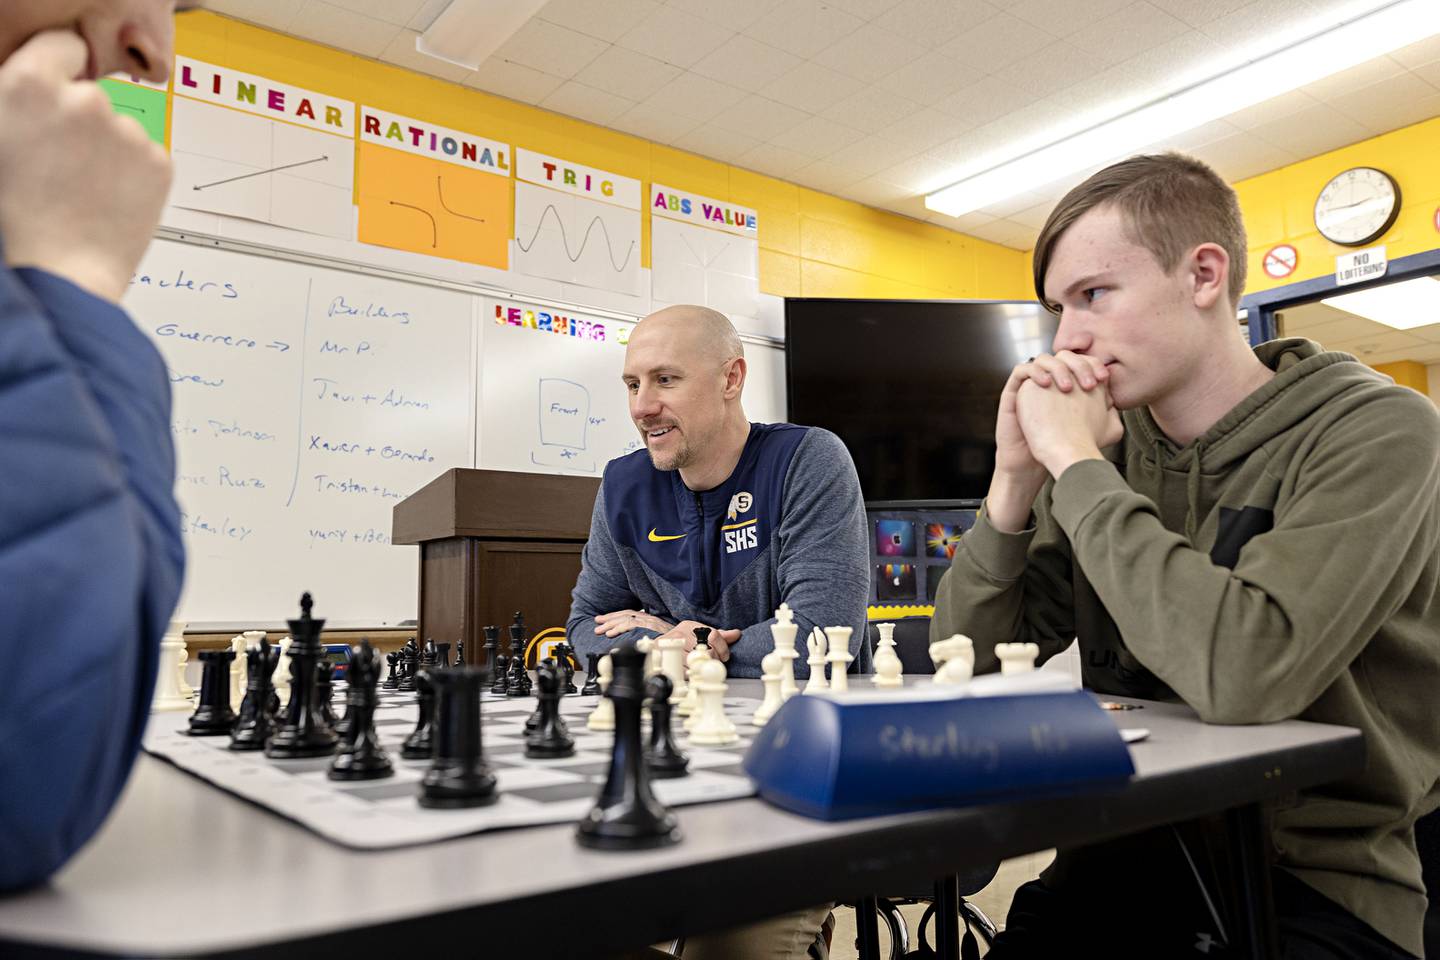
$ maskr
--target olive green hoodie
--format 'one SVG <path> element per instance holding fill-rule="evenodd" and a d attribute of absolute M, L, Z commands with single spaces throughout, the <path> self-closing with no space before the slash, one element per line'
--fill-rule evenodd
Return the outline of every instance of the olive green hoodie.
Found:
<path fill-rule="evenodd" d="M 1426 896 L 1413 834 L 1414 821 L 1440 803 L 1440 708 L 1440 420 L 1431 401 L 1342 354 L 1294 339 L 1264 343 L 1255 352 L 1276 374 L 1187 447 L 1176 448 L 1144 408 L 1124 412 L 1125 437 L 1100 460 L 1076 463 L 1043 490 L 1034 507 L 1034 528 L 1017 534 L 1000 533 L 982 516 L 962 540 L 937 596 L 931 640 L 962 632 L 975 640 L 977 672 L 996 669 L 995 642 L 1034 641 L 1046 659 L 1078 637 L 1085 685 L 1098 692 L 1163 700 L 1178 695 L 1208 723 L 1247 724 L 1298 718 L 1361 728 L 1369 756 L 1363 775 L 1306 791 L 1275 817 L 1276 862 L 1406 950 L 1420 957 Z"/>

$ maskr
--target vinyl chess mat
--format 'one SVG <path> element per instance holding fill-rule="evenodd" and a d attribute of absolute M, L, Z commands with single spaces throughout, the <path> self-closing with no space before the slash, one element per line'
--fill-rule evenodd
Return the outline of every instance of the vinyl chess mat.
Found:
<path fill-rule="evenodd" d="M 488 806 L 457 810 L 431 810 L 418 805 L 419 783 L 430 761 L 402 759 L 401 746 L 419 720 L 415 693 L 381 690 L 375 717 L 376 734 L 395 768 L 392 777 L 367 781 L 331 781 L 327 776 L 332 757 L 273 761 L 261 751 L 230 751 L 228 736 L 188 737 L 189 711 L 152 713 L 143 744 L 145 751 L 231 793 L 295 822 L 338 844 L 358 849 L 384 849 L 429 842 L 497 829 L 577 821 L 590 809 L 604 784 L 609 767 L 613 733 L 590 731 L 584 724 L 600 698 L 567 696 L 560 707 L 575 742 L 575 754 L 561 759 L 532 759 L 524 756 L 524 723 L 538 702 L 532 697 L 510 699 L 486 693 L 482 704 L 483 754 L 497 777 L 499 800 Z M 736 725 L 740 741 L 725 747 L 692 746 L 678 714 L 672 719 L 677 746 L 691 758 L 687 777 L 650 781 L 657 799 L 668 807 L 747 797 L 756 792 L 741 768 L 742 758 L 759 729 L 750 724 L 758 699 L 725 698 L 726 713 Z M 344 684 L 336 684 L 336 713 L 343 713 Z M 649 736 L 648 719 L 642 729 L 646 743 Z"/>

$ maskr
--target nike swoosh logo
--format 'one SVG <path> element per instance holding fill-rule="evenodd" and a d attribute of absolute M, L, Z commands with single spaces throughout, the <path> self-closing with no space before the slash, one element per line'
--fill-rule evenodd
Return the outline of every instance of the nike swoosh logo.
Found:
<path fill-rule="evenodd" d="M 672 535 L 658 535 L 653 527 L 648 535 L 649 541 L 657 543 L 685 538 L 686 534 Z"/>

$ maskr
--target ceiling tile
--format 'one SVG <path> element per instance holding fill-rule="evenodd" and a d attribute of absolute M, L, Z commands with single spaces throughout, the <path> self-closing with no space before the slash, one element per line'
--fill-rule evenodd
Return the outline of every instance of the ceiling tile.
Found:
<path fill-rule="evenodd" d="M 1234 135 L 1240 132 L 1236 126 L 1221 118 L 1183 132 L 1158 143 L 1155 145 L 1184 152 L 1188 152 L 1206 144 Z"/>
<path fill-rule="evenodd" d="M 824 111 L 823 116 L 850 125 L 861 131 L 874 132 L 913 113 L 921 108 L 920 104 L 898 96 L 876 87 L 866 87 L 859 92 L 841 101 Z"/>
<path fill-rule="evenodd" d="M 1007 6 L 1011 14 L 1058 37 L 1064 37 L 1074 33 L 1128 5 L 1132 0 L 1015 0 Z"/>
<path fill-rule="evenodd" d="M 623 47 L 611 46 L 575 75 L 574 79 L 589 86 L 637 102 L 642 101 L 682 74 L 681 68 Z"/>
<path fill-rule="evenodd" d="M 1310 157 L 1368 138 L 1371 134 L 1364 126 L 1327 105 L 1317 105 L 1255 128 L 1250 132 L 1299 158 Z"/>
<path fill-rule="evenodd" d="M 876 26 L 866 25 L 811 58 L 816 62 L 854 78 L 871 83 L 891 73 L 909 61 L 913 55 L 913 43 L 905 38 Z"/>
<path fill-rule="evenodd" d="M 721 25 L 730 31 L 743 31 L 769 11 L 773 5 L 773 0 L 666 0 L 667 5 L 677 8 L 715 24 Z"/>
<path fill-rule="evenodd" d="M 621 46 L 687 69 L 715 50 L 734 34 L 734 29 L 708 21 L 694 14 L 673 6 L 661 5 L 641 20 L 616 42 Z"/>
<path fill-rule="evenodd" d="M 1237 57 L 1249 58 L 1257 51 L 1267 51 L 1299 40 L 1315 32 L 1318 13 L 1304 0 L 1256 0 L 1251 3 L 1210 21 L 1197 25 L 1197 29 L 1229 47 Z"/>
<path fill-rule="evenodd" d="M 812 62 L 805 62 L 765 87 L 761 92 L 767 97 L 811 114 L 818 114 L 833 106 L 841 100 L 853 95 L 864 87 L 864 83 Z"/>
<path fill-rule="evenodd" d="M 1027 91 L 992 76 L 987 76 L 936 102 L 934 108 L 960 120 L 973 127 L 989 123 L 1011 111 L 1037 102 L 1039 98 Z"/>
<path fill-rule="evenodd" d="M 406 26 L 421 11 L 425 4 L 425 0 L 327 0 L 332 5 L 398 26 Z"/>
<path fill-rule="evenodd" d="M 641 103 L 620 116 L 609 125 L 614 128 L 662 144 L 671 144 L 700 125 L 695 119 L 667 110 L 658 109 L 646 103 Z"/>
<path fill-rule="evenodd" d="M 1130 58 L 1124 65 L 1134 77 L 1137 84 L 1154 95 L 1169 92 L 1211 77 L 1225 70 L 1226 58 L 1225 47 L 1218 41 L 1195 30 L 1191 30 Z"/>
<path fill-rule="evenodd" d="M 898 5 L 901 0 L 827 0 L 832 5 L 866 21 L 872 20 Z"/>
<path fill-rule="evenodd" d="M 564 80 L 520 64 L 512 63 L 493 55 L 463 81 L 466 86 L 478 88 L 515 100 L 532 104 L 537 103 L 560 86 Z"/>
<path fill-rule="evenodd" d="M 608 47 L 605 42 L 543 20 L 532 18 L 500 46 L 491 59 L 497 58 L 567 79 L 571 78 L 600 55 Z"/>
<path fill-rule="evenodd" d="M 808 115 L 797 109 L 757 95 L 751 95 L 716 116 L 712 122 L 715 126 L 740 133 L 763 142 L 780 135 L 786 130 L 804 121 Z"/>
<path fill-rule="evenodd" d="M 864 136 L 863 132 L 832 120 L 817 116 L 811 116 L 804 121 L 770 140 L 774 144 L 821 157 L 827 157 L 857 142 Z"/>
<path fill-rule="evenodd" d="M 456 65 L 440 59 L 419 53 L 414 46 L 420 34 L 414 30 L 402 29 L 381 53 L 378 59 L 418 72 L 454 82 L 461 82 L 473 72 L 469 68 Z"/>
<path fill-rule="evenodd" d="M 1240 110 L 1228 115 L 1224 119 L 1239 130 L 1252 130 L 1318 105 L 1318 101 L 1307 92 L 1303 89 L 1292 91 Z"/>
<path fill-rule="evenodd" d="M 939 222 L 955 230 L 968 233 L 979 227 L 995 222 L 998 218 L 979 211 L 973 211 L 958 217 L 950 217 L 944 214 L 932 213 L 933 222 Z"/>
<path fill-rule="evenodd" d="M 862 178 L 857 176 L 846 166 L 822 159 L 818 160 L 799 169 L 791 176 L 796 183 L 824 192 L 839 195 L 849 186 Z"/>
<path fill-rule="evenodd" d="M 289 32 L 317 42 L 371 57 L 378 58 L 400 31 L 400 26 L 335 6 L 322 0 L 307 0 L 290 23 Z"/>
<path fill-rule="evenodd" d="M 1127 64 L 1122 63 L 1102 70 L 1085 79 L 1066 85 L 1043 99 L 1063 108 L 1070 113 L 1072 121 L 1069 125 L 1072 129 L 1082 129 L 1137 109 L 1154 99 L 1154 93 L 1144 84 L 1138 81 Z"/>
<path fill-rule="evenodd" d="M 980 79 L 980 73 L 951 57 L 937 52 L 933 52 L 916 57 L 879 81 L 879 85 L 886 90 L 928 106 L 952 94 L 963 87 Z"/>
<path fill-rule="evenodd" d="M 1194 27 L 1203 25 L 1235 11 L 1253 2 L 1253 0 L 1150 0 L 1154 5 Z"/>
<path fill-rule="evenodd" d="M 1022 191 L 1009 197 L 996 201 L 981 208 L 982 212 L 998 218 L 1007 219 L 1013 216 L 1047 202 L 1047 198 L 1041 193 L 1037 191 Z"/>
<path fill-rule="evenodd" d="M 903 216 L 922 221 L 931 213 L 924 205 L 924 198 L 920 196 L 907 195 L 879 204 L 880 208 Z"/>
<path fill-rule="evenodd" d="M 1212 166 L 1223 179 L 1232 182 L 1275 169 L 1300 159 L 1295 153 L 1280 148 L 1249 132 L 1243 132 L 1199 147 L 1191 151 L 1192 155 Z"/>
<path fill-rule="evenodd" d="M 439 16 L 450 4 L 452 0 L 424 0 L 422 6 L 407 24 L 407 28 L 424 33 Z M 213 0 L 206 5 L 213 8 Z"/>
<path fill-rule="evenodd" d="M 1100 68 L 1091 55 L 1080 48 L 1062 40 L 1046 46 L 1033 57 L 1003 69 L 996 74 L 998 78 L 1038 97 L 1046 97 L 1073 83 L 1083 81 Z"/>
<path fill-rule="evenodd" d="M 762 142 L 748 135 L 727 130 L 712 123 L 700 126 L 676 140 L 674 146 L 711 158 L 728 162 L 733 162 Z"/>
<path fill-rule="evenodd" d="M 1406 74 L 1343 97 L 1330 101 L 1330 105 L 1363 126 L 1372 134 L 1380 134 L 1432 118 L 1440 114 L 1440 92 L 1413 74 Z"/>
<path fill-rule="evenodd" d="M 967 231 L 972 237 L 1020 250 L 1027 250 L 1031 248 L 1038 231 L 1010 220 L 999 219 Z"/>
<path fill-rule="evenodd" d="M 902 187 L 911 194 L 923 194 L 937 189 L 954 181 L 946 176 L 954 166 L 945 160 L 929 154 L 922 153 L 902 162 L 889 166 L 876 175 L 878 179 L 883 179 Z"/>
<path fill-rule="evenodd" d="M 842 166 L 854 173 L 854 180 L 870 177 L 887 168 L 899 159 L 892 144 L 877 137 L 866 137 L 843 149 L 824 158 L 838 166 Z"/>
<path fill-rule="evenodd" d="M 1115 65 L 1156 46 L 1189 32 L 1189 27 L 1182 21 L 1144 0 L 1139 0 L 1082 28 L 1069 37 L 1070 42 L 1083 48 L 1098 62 L 1107 65 Z"/>
<path fill-rule="evenodd" d="M 946 44 L 967 30 L 998 14 L 1001 8 L 984 0 L 904 0 L 875 19 L 874 23 L 901 35 L 926 48 L 936 48 Z"/>
<path fill-rule="evenodd" d="M 1440 61 L 1440 34 L 1421 41 L 1401 48 L 1391 52 L 1389 56 L 1406 67 L 1413 68 Z"/>
<path fill-rule="evenodd" d="M 1055 206 L 1055 201 L 1048 200 L 1023 210 L 1008 214 L 1007 219 L 1032 228 L 1038 231 L 1044 226 Z"/>
<path fill-rule="evenodd" d="M 926 107 L 880 130 L 877 134 L 878 139 L 892 143 L 896 150 L 912 156 L 928 150 L 953 138 L 961 132 L 959 121 Z"/>
<path fill-rule="evenodd" d="M 1302 88 L 1317 100 L 1328 101 L 1405 73 L 1406 68 L 1388 56 L 1381 56 L 1313 82 Z"/>
<path fill-rule="evenodd" d="M 573 81 L 567 81 L 538 104 L 543 108 L 601 125 L 608 125 L 635 105 L 634 101 Z"/>
<path fill-rule="evenodd" d="M 778 0 L 771 11 L 744 30 L 748 36 L 808 59 L 858 29 L 864 22 L 859 18 L 818 0 Z"/>
<path fill-rule="evenodd" d="M 1440 88 L 1440 60 L 1433 63 L 1419 66 L 1411 69 L 1411 73 L 1416 76 L 1435 87 Z"/>
<path fill-rule="evenodd" d="M 846 197 L 860 203 L 876 207 L 880 207 L 887 203 L 895 201 L 908 195 L 904 189 L 894 184 L 873 177 L 853 184 L 846 188 Z"/>
<path fill-rule="evenodd" d="M 1035 53 L 1055 39 L 1041 28 L 1003 12 L 963 32 L 940 48 L 940 52 L 983 74 L 992 74 Z"/>
<path fill-rule="evenodd" d="M 637 23 L 653 12 L 660 5 L 658 0 L 606 0 L 602 4 L 591 0 L 549 0 L 536 16 L 550 22 L 611 43 L 617 41 Z"/>
<path fill-rule="evenodd" d="M 297 11 L 299 4 L 294 0 L 210 0 L 204 5 L 207 10 L 266 27 L 283 31 L 287 30 Z"/>
<path fill-rule="evenodd" d="M 664 110 L 691 117 L 699 121 L 708 121 L 717 114 L 739 103 L 747 95 L 744 91 L 704 76 L 687 72 L 661 88 L 643 102 L 653 109 Z"/>
<path fill-rule="evenodd" d="M 773 144 L 763 143 L 742 154 L 736 162 L 740 166 L 783 179 L 790 179 L 795 172 L 814 161 L 815 156 L 780 147 Z"/>
<path fill-rule="evenodd" d="M 754 93 L 801 64 L 802 60 L 792 54 L 738 33 L 692 67 L 693 72 Z"/>

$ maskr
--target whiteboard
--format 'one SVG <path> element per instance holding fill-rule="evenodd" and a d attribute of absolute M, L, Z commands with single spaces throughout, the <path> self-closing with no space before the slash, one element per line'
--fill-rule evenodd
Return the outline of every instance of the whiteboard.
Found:
<path fill-rule="evenodd" d="M 473 368 L 474 296 L 454 290 L 162 239 L 154 243 L 132 280 L 124 305 L 164 355 L 171 381 L 180 501 L 188 559 L 185 585 L 176 618 L 194 622 L 273 622 L 295 614 L 300 592 L 310 590 L 323 614 L 338 623 L 391 623 L 414 617 L 417 603 L 417 547 L 390 545 L 392 506 L 447 469 L 474 463 Z"/>
<path fill-rule="evenodd" d="M 563 335 L 550 330 L 495 322 L 514 301 L 487 298 L 482 312 L 477 373 L 480 466 L 489 469 L 555 474 L 600 476 L 607 461 L 641 448 L 641 440 L 628 412 L 628 396 L 621 380 L 625 351 L 624 342 L 634 324 L 607 318 L 594 318 L 594 324 L 603 326 L 604 337 Z M 750 421 L 776 422 L 784 419 L 784 354 L 780 348 L 749 341 L 744 344 L 748 372 L 741 402 Z"/>

